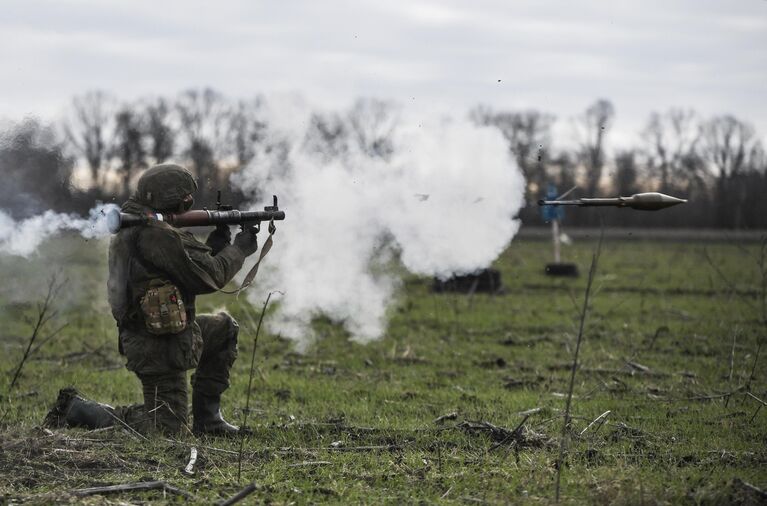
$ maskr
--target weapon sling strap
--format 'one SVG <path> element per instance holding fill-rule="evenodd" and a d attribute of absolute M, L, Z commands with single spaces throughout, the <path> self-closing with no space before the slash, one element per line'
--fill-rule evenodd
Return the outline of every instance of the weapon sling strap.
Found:
<path fill-rule="evenodd" d="M 242 283 L 239 289 L 235 290 L 238 297 L 240 292 L 248 288 L 254 280 L 257 274 L 260 264 L 272 248 L 273 244 L 273 236 L 276 230 L 272 221 L 269 226 L 269 235 L 261 250 L 259 257 L 257 261 L 248 273 Z"/>
<path fill-rule="evenodd" d="M 262 261 L 270 251 L 273 245 L 273 235 L 277 231 L 272 220 L 269 225 L 269 235 L 262 248 L 258 259 L 254 265 L 250 270 L 244 279 L 240 287 L 235 290 L 229 290 L 219 289 L 213 280 L 206 272 L 202 271 L 199 273 L 204 282 L 216 291 L 226 294 L 233 294 L 237 296 L 251 285 L 257 274 L 260 265 Z"/>

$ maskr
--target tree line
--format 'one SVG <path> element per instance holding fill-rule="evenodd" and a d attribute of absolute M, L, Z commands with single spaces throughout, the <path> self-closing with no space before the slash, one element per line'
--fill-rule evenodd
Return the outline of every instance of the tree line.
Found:
<path fill-rule="evenodd" d="M 614 151 L 608 142 L 617 112 L 609 100 L 598 99 L 570 122 L 575 142 L 558 143 L 553 132 L 556 116 L 539 110 L 502 110 L 480 105 L 469 112 L 472 122 L 498 129 L 507 143 L 509 152 L 525 176 L 527 206 L 520 211 L 520 219 L 529 225 L 542 223 L 536 203 L 552 184 L 561 192 L 577 186 L 572 195 L 587 196 L 628 195 L 642 191 L 658 191 L 689 199 L 689 203 L 661 213 L 612 212 L 598 216 L 598 211 L 585 209 L 567 214 L 566 225 L 596 225 L 601 218 L 616 226 L 767 228 L 767 156 L 758 134 L 748 122 L 728 114 L 705 118 L 691 109 L 674 108 L 649 114 L 634 146 Z M 105 92 L 93 91 L 74 97 L 64 116 L 50 125 L 31 118 L 7 125 L 0 134 L 0 170 L 7 183 L 0 186 L 0 207 L 21 218 L 49 209 L 84 213 L 96 200 L 121 202 L 127 197 L 138 174 L 149 166 L 171 160 L 183 163 L 197 175 L 200 186 L 197 202 L 212 206 L 216 189 L 224 189 L 235 204 L 254 197 L 229 186 L 229 176 L 250 163 L 259 163 L 258 154 L 286 155 L 291 146 L 269 134 L 272 126 L 264 113 L 265 98 L 233 100 L 210 88 L 186 90 L 174 97 L 157 97 L 122 103 Z M 398 108 L 394 103 L 373 99 L 360 99 L 345 111 L 313 113 L 303 139 L 295 140 L 324 158 L 342 156 L 352 146 L 366 156 L 386 158 L 393 153 L 392 134 L 397 127 Z M 75 167 L 87 167 L 87 180 L 74 181 Z"/>

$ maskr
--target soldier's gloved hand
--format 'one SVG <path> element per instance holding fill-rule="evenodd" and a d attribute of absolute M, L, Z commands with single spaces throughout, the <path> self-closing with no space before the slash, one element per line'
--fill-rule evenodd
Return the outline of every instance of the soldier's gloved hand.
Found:
<path fill-rule="evenodd" d="M 237 234 L 234 240 L 234 245 L 243 252 L 245 256 L 252 255 L 258 249 L 257 236 L 255 230 L 248 227 Z"/>
<path fill-rule="evenodd" d="M 225 247 L 231 243 L 231 232 L 229 226 L 227 225 L 220 224 L 211 232 L 207 239 L 206 243 L 212 250 L 212 254 L 215 256 Z"/>

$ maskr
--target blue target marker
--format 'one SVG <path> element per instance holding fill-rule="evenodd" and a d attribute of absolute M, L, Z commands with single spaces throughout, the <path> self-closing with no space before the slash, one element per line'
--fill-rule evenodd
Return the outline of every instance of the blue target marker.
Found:
<path fill-rule="evenodd" d="M 561 221 L 564 216 L 564 208 L 556 205 L 548 205 L 546 206 L 541 206 L 541 211 L 542 217 L 545 222 L 551 222 L 557 220 Z M 548 185 L 546 196 L 546 200 L 549 201 L 556 200 L 558 196 L 557 188 L 553 185 Z"/>

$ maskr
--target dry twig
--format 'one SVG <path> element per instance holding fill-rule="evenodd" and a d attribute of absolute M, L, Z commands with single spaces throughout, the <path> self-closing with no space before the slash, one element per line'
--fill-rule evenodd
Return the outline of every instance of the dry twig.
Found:
<path fill-rule="evenodd" d="M 435 419 L 434 419 L 433 423 L 438 424 L 440 424 L 447 420 L 453 420 L 457 419 L 458 415 L 457 412 L 452 412 L 440 416 Z"/>
<path fill-rule="evenodd" d="M 195 499 L 195 496 L 189 492 L 168 484 L 163 481 L 151 481 L 147 482 L 142 482 L 116 485 L 93 487 L 73 490 L 69 493 L 73 495 L 82 497 L 86 496 L 109 493 L 114 493 L 134 491 L 141 491 L 161 489 L 168 492 L 183 496 L 189 499 Z"/>
<path fill-rule="evenodd" d="M 236 494 L 230 498 L 221 502 L 217 503 L 217 506 L 230 506 L 242 500 L 249 495 L 254 492 L 257 488 L 256 483 L 251 483 L 241 490 Z"/>
<path fill-rule="evenodd" d="M 257 345 L 261 327 L 271 296 L 275 293 L 283 293 L 276 291 L 272 291 L 267 296 L 262 309 L 255 332 L 251 360 L 245 410 L 243 412 L 243 420 L 241 426 L 241 434 L 238 461 L 238 469 L 237 478 L 239 483 L 241 479 L 242 465 L 242 459 L 245 441 L 247 433 L 246 428 L 247 420 L 250 409 L 250 401 L 253 377 L 255 366 L 255 361 Z"/>
<path fill-rule="evenodd" d="M 567 430 L 570 424 L 570 411 L 572 399 L 579 354 L 582 341 L 585 322 L 588 311 L 588 306 L 593 282 L 601 250 L 604 234 L 602 229 L 596 251 L 593 254 L 581 313 L 579 329 L 573 363 L 572 362 L 571 374 L 567 397 L 565 413 L 560 442 L 560 449 L 557 464 L 556 486 L 555 495 L 555 502 L 559 502 L 560 494 L 561 472 L 564 455 Z"/>
<path fill-rule="evenodd" d="M 603 421 L 599 425 L 595 430 L 595 431 L 599 429 L 603 424 L 604 426 L 604 421 L 606 418 L 611 412 L 610 410 L 607 410 L 595 419 L 585 428 L 581 431 L 579 435 L 581 435 L 581 436 L 586 432 L 593 426 L 601 420 Z"/>
<path fill-rule="evenodd" d="M 19 363 L 14 371 L 10 385 L 8 388 L 8 399 L 10 400 L 11 394 L 18 381 L 22 370 L 30 355 L 40 347 L 32 348 L 35 344 L 47 323 L 56 316 L 57 312 L 52 310 L 52 304 L 66 280 L 59 283 L 58 274 L 54 273 L 49 280 L 46 296 L 43 300 L 37 304 L 37 318 L 35 322 L 25 350 Z M 65 327 L 61 326 L 51 334 L 42 339 L 41 345 L 53 338 Z M 10 409 L 9 405 L 0 418 L 2 422 Z"/>
<path fill-rule="evenodd" d="M 329 465 L 332 463 L 329 461 L 303 461 L 301 462 L 292 464 L 287 467 L 293 467 L 314 466 Z"/>

